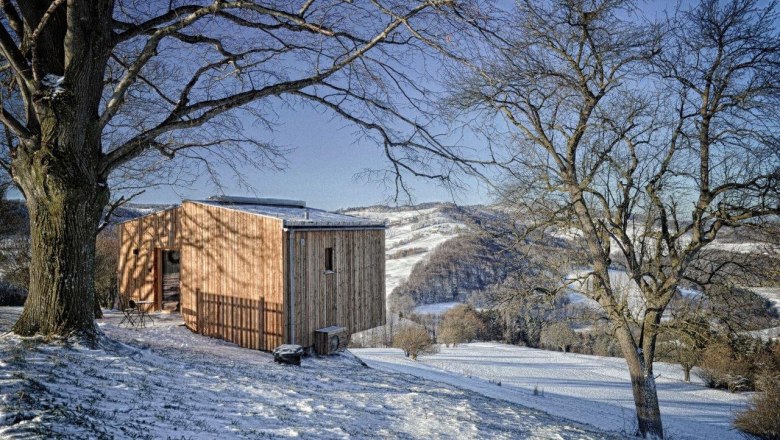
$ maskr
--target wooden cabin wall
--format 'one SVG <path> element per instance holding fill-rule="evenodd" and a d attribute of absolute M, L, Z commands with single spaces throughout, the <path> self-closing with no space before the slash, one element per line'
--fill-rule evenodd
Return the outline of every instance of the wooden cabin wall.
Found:
<path fill-rule="evenodd" d="M 294 231 L 294 288 L 295 342 L 306 347 L 314 345 L 314 330 L 333 325 L 344 326 L 350 334 L 386 324 L 385 291 L 385 230 L 356 230 Z M 329 247 L 333 248 L 334 264 L 334 273 L 325 273 L 325 249 Z M 289 239 L 286 232 L 285 241 Z"/>
<path fill-rule="evenodd" d="M 124 301 L 131 299 L 143 301 L 155 301 L 155 263 L 154 256 L 156 248 L 169 249 L 178 249 L 180 245 L 180 207 L 157 212 L 119 224 L 120 244 L 120 253 L 118 261 L 118 278 L 120 295 Z"/>
<path fill-rule="evenodd" d="M 235 210 L 186 201 L 182 206 L 181 291 L 181 310 L 186 326 L 200 333 L 225 339 L 244 347 L 265 350 L 271 350 L 284 342 L 284 309 L 283 305 L 284 277 L 282 225 L 280 220 L 245 213 Z"/>

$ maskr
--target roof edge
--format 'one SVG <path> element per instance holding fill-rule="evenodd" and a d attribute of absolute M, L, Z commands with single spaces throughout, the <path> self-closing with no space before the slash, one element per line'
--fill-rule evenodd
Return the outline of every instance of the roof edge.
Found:
<path fill-rule="evenodd" d="M 257 198 L 237 196 L 210 196 L 207 200 L 212 202 L 216 202 L 229 204 L 246 205 L 276 206 L 285 207 L 305 208 L 307 202 L 300 200 L 273 198 Z"/>

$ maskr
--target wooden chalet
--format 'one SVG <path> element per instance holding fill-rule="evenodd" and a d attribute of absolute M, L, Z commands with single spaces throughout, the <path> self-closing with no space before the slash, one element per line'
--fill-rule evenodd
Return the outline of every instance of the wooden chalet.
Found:
<path fill-rule="evenodd" d="M 344 327 L 349 334 L 385 324 L 385 223 L 306 207 L 304 202 L 285 200 L 230 197 L 217 197 L 203 201 L 184 201 L 181 205 L 121 223 L 119 230 L 121 246 L 118 267 L 120 295 L 127 300 L 151 302 L 145 307 L 155 310 L 179 310 L 187 327 L 199 333 L 232 341 L 243 347 L 269 351 L 286 342 L 309 347 L 314 346 L 316 329 Z"/>

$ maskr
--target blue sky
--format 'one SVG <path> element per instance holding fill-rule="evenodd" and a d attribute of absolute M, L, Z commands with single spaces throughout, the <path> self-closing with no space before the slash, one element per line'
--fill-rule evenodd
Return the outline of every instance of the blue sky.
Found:
<path fill-rule="evenodd" d="M 306 201 L 309 206 L 327 209 L 333 209 L 380 204 L 393 204 L 394 189 L 380 182 L 373 182 L 355 178 L 366 169 L 382 169 L 388 167 L 388 163 L 379 147 L 370 141 L 361 139 L 354 126 L 327 112 L 322 112 L 309 108 L 279 109 L 279 124 L 272 135 L 273 143 L 293 150 L 286 157 L 288 163 L 286 169 L 279 171 L 267 169 L 259 170 L 249 167 L 241 169 L 254 192 L 241 187 L 231 171 L 224 167 L 223 184 L 224 194 L 298 199 Z M 447 201 L 462 204 L 489 203 L 489 196 L 485 186 L 473 179 L 467 181 L 469 187 L 454 193 L 427 179 L 408 180 L 413 190 L 413 203 Z M 217 189 L 205 179 L 187 187 L 162 187 L 149 189 L 135 200 L 140 203 L 175 203 L 183 199 L 205 198 L 216 193 Z M 258 134 L 257 138 L 268 139 L 269 133 L 262 128 L 247 127 L 247 135 Z"/>
<path fill-rule="evenodd" d="M 279 125 L 271 137 L 276 144 L 292 149 L 287 157 L 287 168 L 281 171 L 267 170 L 257 170 L 248 167 L 242 170 L 254 192 L 241 187 L 227 168 L 222 182 L 225 194 L 238 195 L 291 198 L 304 200 L 311 206 L 331 209 L 389 203 L 394 190 L 381 183 L 355 179 L 356 175 L 367 169 L 383 169 L 389 165 L 381 150 L 368 140 L 360 140 L 355 128 L 332 114 L 308 108 L 279 108 Z M 453 194 L 430 180 L 418 179 L 408 182 L 413 190 L 413 202 L 448 201 L 464 204 L 490 203 L 490 198 L 485 186 L 473 179 L 466 179 L 468 187 Z M 146 203 L 175 203 L 184 198 L 204 198 L 216 193 L 215 187 L 204 180 L 189 187 L 162 187 L 148 190 L 136 200 Z M 652 1 L 639 3 L 642 13 L 655 18 L 665 9 L 674 8 L 675 2 Z M 257 134 L 259 139 L 268 139 L 268 132 L 252 132 L 264 128 L 248 128 L 247 135 Z M 470 139 L 469 143 L 478 147 L 481 142 L 477 139 Z"/>
<path fill-rule="evenodd" d="M 388 163 L 378 146 L 367 140 L 360 140 L 355 128 L 330 113 L 307 108 L 285 108 L 277 108 L 279 114 L 277 130 L 271 135 L 274 143 L 291 149 L 291 153 L 286 156 L 287 168 L 279 171 L 269 169 L 259 170 L 249 167 L 241 169 L 253 191 L 241 187 L 231 171 L 224 166 L 222 182 L 226 194 L 237 195 L 290 198 L 305 200 L 310 206 L 332 209 L 378 204 L 391 203 L 394 189 L 382 183 L 355 179 L 356 175 L 367 169 L 382 169 L 388 167 Z M 488 203 L 490 199 L 487 189 L 474 179 L 466 180 L 468 187 L 453 194 L 432 181 L 423 179 L 408 181 L 412 189 L 413 202 L 448 201 L 464 204 Z M 135 201 L 142 203 L 175 203 L 186 198 L 192 199 L 205 198 L 219 191 L 205 179 L 187 187 L 175 187 L 165 186 L 149 189 Z M 646 2 L 641 4 L 644 13 L 652 16 L 670 5 L 666 2 Z M 260 139 L 268 139 L 269 135 L 262 126 L 255 128 L 248 124 L 246 135 Z M 470 139 L 469 143 L 478 147 L 481 142 L 477 139 Z"/>

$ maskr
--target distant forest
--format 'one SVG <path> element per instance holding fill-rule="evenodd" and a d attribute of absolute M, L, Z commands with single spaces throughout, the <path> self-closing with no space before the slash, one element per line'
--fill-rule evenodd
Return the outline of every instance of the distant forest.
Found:
<path fill-rule="evenodd" d="M 409 296 L 417 304 L 427 304 L 452 301 L 467 302 L 473 293 L 484 291 L 488 286 L 500 283 L 515 271 L 522 269 L 523 257 L 515 250 L 494 238 L 472 234 L 463 234 L 449 240 L 432 251 L 427 258 L 416 264 L 407 280 L 398 286 L 391 294 L 398 296 Z"/>

